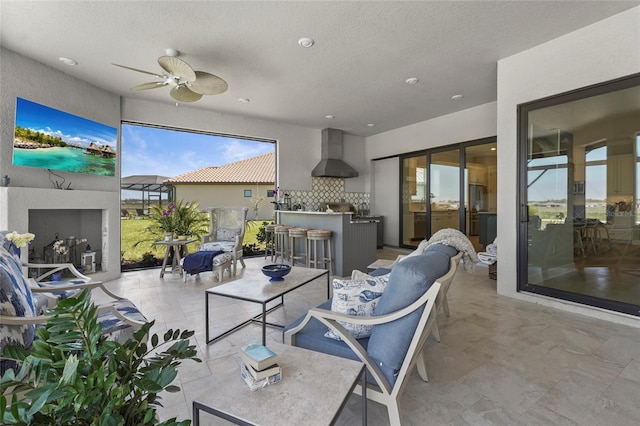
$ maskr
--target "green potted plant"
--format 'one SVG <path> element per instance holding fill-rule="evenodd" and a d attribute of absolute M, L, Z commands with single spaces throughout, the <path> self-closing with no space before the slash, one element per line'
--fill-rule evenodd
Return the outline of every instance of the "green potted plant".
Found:
<path fill-rule="evenodd" d="M 181 388 L 171 384 L 177 375 L 177 368 L 182 360 L 189 359 L 199 362 L 194 345 L 188 344 L 193 331 L 168 330 L 163 336 L 152 335 L 149 343 L 147 338 L 153 322 L 147 323 L 135 333 L 133 338 L 123 343 L 107 340 L 101 333 L 97 307 L 89 299 L 89 293 L 85 290 L 78 297 L 63 300 L 50 312 L 52 316 L 43 327 L 36 329 L 37 339 L 28 350 L 13 346 L 5 346 L 2 357 L 18 361 L 21 366 L 17 372 L 9 368 L 0 381 L 0 422 L 4 424 L 27 425 L 190 425 L 190 420 L 178 421 L 174 418 L 159 423 L 156 412 L 162 391 L 177 392 Z"/>
<path fill-rule="evenodd" d="M 187 202 L 179 200 L 174 203 L 170 203 L 166 209 L 159 205 L 153 205 L 150 209 L 150 224 L 147 229 L 158 238 L 167 233 L 172 233 L 175 237 L 180 236 L 200 236 L 208 232 L 208 219 L 200 210 L 197 202 Z"/>

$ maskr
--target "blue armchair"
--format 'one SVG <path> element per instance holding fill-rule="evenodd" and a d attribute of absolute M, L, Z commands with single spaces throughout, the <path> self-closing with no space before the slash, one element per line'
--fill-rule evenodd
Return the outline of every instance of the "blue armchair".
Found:
<path fill-rule="evenodd" d="M 426 381 L 426 370 L 424 362 L 423 348 L 437 314 L 436 301 L 443 285 L 448 286 L 454 276 L 459 256 L 455 248 L 438 244 L 421 255 L 413 256 L 398 263 L 391 271 L 387 285 L 376 307 L 374 316 L 368 317 L 348 315 L 330 311 L 331 300 L 324 303 L 286 327 L 284 333 L 284 343 L 359 361 L 367 365 L 367 398 L 387 406 L 391 425 L 401 424 L 399 402 L 406 380 L 416 364 L 421 375 Z M 340 322 L 373 326 L 370 337 L 354 338 Z M 325 334 L 330 328 L 341 340 L 328 339 Z M 355 392 L 361 394 L 362 390 L 358 387 Z"/>

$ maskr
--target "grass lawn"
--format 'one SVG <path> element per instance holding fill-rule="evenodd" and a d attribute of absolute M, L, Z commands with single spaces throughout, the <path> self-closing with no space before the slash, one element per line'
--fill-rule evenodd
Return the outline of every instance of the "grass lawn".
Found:
<path fill-rule="evenodd" d="M 140 218 L 142 219 L 125 219 L 121 220 L 121 259 L 136 260 L 141 260 L 144 253 L 150 252 L 157 258 L 161 259 L 164 257 L 165 247 L 161 246 L 153 246 L 152 242 L 161 237 L 155 238 L 145 230 L 150 223 L 148 219 Z M 265 247 L 257 242 L 256 235 L 263 221 L 249 221 L 247 224 L 243 245 L 256 244 L 263 249 Z M 190 253 L 197 249 L 199 242 L 194 242 L 188 246 Z M 141 241 L 137 246 L 134 245 Z"/>

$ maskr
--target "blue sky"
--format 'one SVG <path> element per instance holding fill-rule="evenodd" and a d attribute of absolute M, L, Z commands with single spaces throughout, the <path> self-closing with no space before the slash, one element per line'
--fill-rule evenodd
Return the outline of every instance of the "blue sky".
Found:
<path fill-rule="evenodd" d="M 20 127 L 59 137 L 66 142 L 78 144 L 86 146 L 93 142 L 103 145 L 109 144 L 116 151 L 117 141 L 117 129 L 103 124 L 80 117 L 21 98 L 17 98 L 16 117 L 16 125 Z"/>
<path fill-rule="evenodd" d="M 275 144 L 269 143 L 171 130 L 125 124 L 121 124 L 122 134 L 121 140 L 122 146 L 122 176 L 139 175 L 158 175 L 172 177 L 194 170 L 209 166 L 219 166 L 275 151 Z"/>

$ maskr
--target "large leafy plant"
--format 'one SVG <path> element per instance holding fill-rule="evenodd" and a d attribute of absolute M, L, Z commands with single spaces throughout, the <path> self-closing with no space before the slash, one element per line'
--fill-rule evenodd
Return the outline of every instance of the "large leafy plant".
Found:
<path fill-rule="evenodd" d="M 163 237 L 167 233 L 172 233 L 176 236 L 183 235 L 200 237 L 208 232 L 208 216 L 199 210 L 198 202 L 187 202 L 179 200 L 174 203 L 170 203 L 166 209 L 160 205 L 152 205 L 150 208 L 150 224 L 146 230 L 156 238 Z"/>
<path fill-rule="evenodd" d="M 156 413 L 162 391 L 177 392 L 180 388 L 172 384 L 182 360 L 189 359 L 199 362 L 194 345 L 188 344 L 193 331 L 168 330 L 162 337 L 153 334 L 148 345 L 148 334 L 154 322 L 147 323 L 134 333 L 134 337 L 122 344 L 105 338 L 98 320 L 98 308 L 90 301 L 86 290 L 77 297 L 60 301 L 45 326 L 36 331 L 37 338 L 30 349 L 26 350 L 15 346 L 5 346 L 2 357 L 16 360 L 21 365 L 17 373 L 12 369 L 7 370 L 0 382 L 0 420 L 1 424 L 35 425 L 189 425 L 191 420 L 179 421 L 173 418 L 158 424 Z"/>

